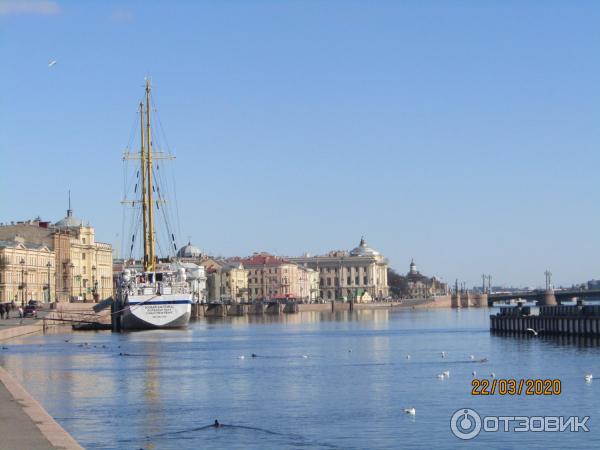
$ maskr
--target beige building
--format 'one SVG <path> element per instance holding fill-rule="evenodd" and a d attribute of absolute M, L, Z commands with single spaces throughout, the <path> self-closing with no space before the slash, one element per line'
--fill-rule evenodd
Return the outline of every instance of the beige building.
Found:
<path fill-rule="evenodd" d="M 248 288 L 251 300 L 275 300 L 294 299 L 298 301 L 307 302 L 318 298 L 319 289 L 317 272 L 304 264 L 300 265 L 283 258 L 273 256 L 266 253 L 258 253 L 241 261 L 248 272 Z"/>
<path fill-rule="evenodd" d="M 406 275 L 406 292 L 403 294 L 409 298 L 427 298 L 439 295 L 446 295 L 448 292 L 448 288 L 447 284 L 442 282 L 434 277 L 429 278 L 418 271 L 413 259 L 411 262 L 409 271 Z"/>
<path fill-rule="evenodd" d="M 334 300 L 353 300 L 359 302 L 367 302 L 384 299 L 389 296 L 389 290 L 387 278 L 388 260 L 377 251 L 367 246 L 366 241 L 362 237 L 359 245 L 350 251 L 334 251 L 322 256 L 307 256 L 288 258 L 290 261 L 307 266 L 317 271 L 320 277 L 320 298 L 325 301 Z"/>
<path fill-rule="evenodd" d="M 52 295 L 52 291 L 55 287 L 55 256 L 53 251 L 43 244 L 34 244 L 26 243 L 23 238 L 17 237 L 9 241 L 0 241 L 0 303 L 13 302 L 24 305 L 30 300 L 48 301 Z"/>
<path fill-rule="evenodd" d="M 210 258 L 206 258 L 199 263 L 206 268 L 207 279 L 208 301 L 232 301 L 238 303 L 248 301 L 248 271 L 240 261 L 219 260 Z"/>
<path fill-rule="evenodd" d="M 45 246 L 52 254 L 54 259 L 52 263 L 54 276 L 51 283 L 53 287 L 50 293 L 50 299 L 59 301 L 80 300 L 102 300 L 113 296 L 112 273 L 112 245 L 95 241 L 95 229 L 73 216 L 73 212 L 69 207 L 66 217 L 54 224 L 37 219 L 33 220 L 0 225 L 0 240 L 13 240 L 17 238 L 21 239 L 24 245 L 29 248 L 35 245 Z M 37 269 L 33 267 L 24 269 L 33 272 Z"/>

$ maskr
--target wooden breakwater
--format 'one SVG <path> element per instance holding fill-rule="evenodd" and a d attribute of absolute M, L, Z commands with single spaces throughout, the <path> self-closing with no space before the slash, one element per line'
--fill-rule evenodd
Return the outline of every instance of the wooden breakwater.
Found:
<path fill-rule="evenodd" d="M 541 334 L 590 336 L 600 336 L 600 305 L 585 305 L 578 303 L 577 305 L 551 306 L 540 306 L 538 315 L 531 314 L 531 307 L 521 305 L 514 307 L 501 307 L 499 313 L 490 316 L 490 331 L 495 332 L 530 333 L 534 334 L 533 330 Z"/>

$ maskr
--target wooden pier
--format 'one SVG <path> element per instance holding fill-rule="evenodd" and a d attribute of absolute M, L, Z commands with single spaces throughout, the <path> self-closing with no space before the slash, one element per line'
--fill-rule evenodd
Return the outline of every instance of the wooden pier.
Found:
<path fill-rule="evenodd" d="M 587 336 L 600 337 L 600 305 L 583 305 L 580 301 L 577 305 L 563 306 L 540 306 L 538 315 L 532 315 L 530 307 L 521 304 L 515 307 L 501 307 L 499 313 L 490 316 L 490 330 L 494 332 L 531 333 L 528 329 L 532 329 L 541 334 Z"/>

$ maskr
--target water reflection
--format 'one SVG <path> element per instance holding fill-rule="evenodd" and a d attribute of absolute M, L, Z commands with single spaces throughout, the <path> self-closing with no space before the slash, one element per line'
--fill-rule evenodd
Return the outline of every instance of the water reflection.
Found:
<path fill-rule="evenodd" d="M 542 334 L 535 336 L 532 334 L 527 334 L 518 332 L 506 331 L 500 331 L 496 330 L 491 332 L 493 336 L 508 338 L 518 340 L 528 340 L 526 341 L 534 340 L 554 345 L 582 347 L 596 347 L 600 346 L 600 337 L 596 336 L 566 335 Z"/>
<path fill-rule="evenodd" d="M 448 431 L 448 419 L 454 410 L 471 405 L 485 414 L 502 411 L 509 415 L 551 413 L 596 414 L 600 385 L 583 382 L 583 372 L 598 370 L 598 339 L 573 336 L 538 336 L 489 334 L 489 310 L 466 310 L 366 310 L 350 312 L 309 312 L 280 316 L 251 316 L 195 321 L 188 330 L 112 334 L 108 332 L 33 336 L 12 341 L 0 353 L 0 362 L 87 448 L 278 448 L 396 448 L 400 445 L 413 448 L 453 448 L 458 444 Z M 470 393 L 473 370 L 482 378 L 494 371 L 498 377 L 531 377 L 560 378 L 563 384 L 564 395 L 547 399 L 518 397 L 473 398 Z M 532 448 L 600 445 L 596 430 L 581 436 L 537 436 L 503 434 L 491 441 L 483 437 L 480 442 L 489 448 L 510 448 L 518 445 Z M 232 426 L 224 429 L 204 428 L 215 419 Z M 415 406 L 417 415 L 409 418 L 402 409 Z M 450 377 L 440 382 L 435 375 L 449 369 Z"/>

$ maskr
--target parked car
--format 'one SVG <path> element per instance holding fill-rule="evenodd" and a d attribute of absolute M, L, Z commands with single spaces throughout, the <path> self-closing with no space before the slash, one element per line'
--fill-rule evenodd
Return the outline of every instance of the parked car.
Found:
<path fill-rule="evenodd" d="M 36 300 L 29 300 L 28 305 L 33 306 L 37 309 L 40 307 L 40 302 Z"/>
<path fill-rule="evenodd" d="M 33 317 L 37 318 L 38 314 L 37 309 L 35 306 L 31 305 L 27 305 L 25 308 L 23 315 L 23 317 Z"/>

